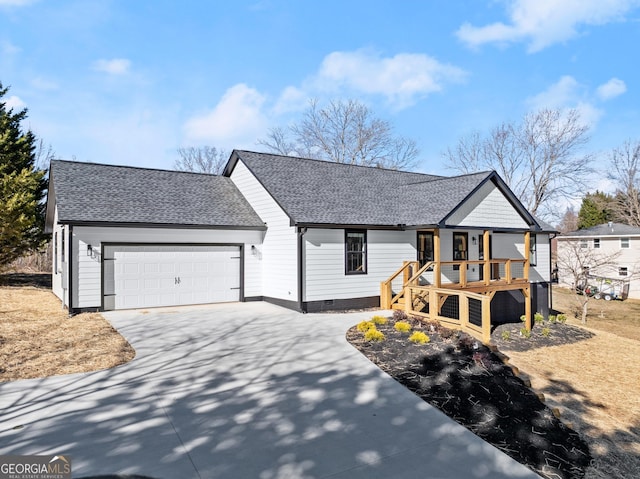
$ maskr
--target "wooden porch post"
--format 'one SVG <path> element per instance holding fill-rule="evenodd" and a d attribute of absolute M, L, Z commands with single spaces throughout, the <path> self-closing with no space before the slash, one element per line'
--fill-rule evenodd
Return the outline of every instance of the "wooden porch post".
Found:
<path fill-rule="evenodd" d="M 530 285 L 528 285 L 522 289 L 525 301 L 525 325 L 526 329 L 530 331 L 532 327 L 532 313 L 531 296 Z"/>
<path fill-rule="evenodd" d="M 486 344 L 490 343 L 491 339 L 491 310 L 490 306 L 491 302 L 491 297 L 486 294 L 482 301 L 482 341 Z"/>
<path fill-rule="evenodd" d="M 525 261 L 523 270 L 524 278 L 525 280 L 529 281 L 530 257 L 530 231 L 526 231 L 524 235 L 524 251 Z"/>
<path fill-rule="evenodd" d="M 489 250 L 490 252 L 489 245 L 490 237 L 489 230 L 483 230 L 483 259 L 484 257 L 483 271 L 484 285 L 490 285 L 491 276 Z"/>
<path fill-rule="evenodd" d="M 439 227 L 434 230 L 434 259 L 435 263 L 434 272 L 434 285 L 437 289 L 441 287 L 441 245 L 439 231 Z"/>

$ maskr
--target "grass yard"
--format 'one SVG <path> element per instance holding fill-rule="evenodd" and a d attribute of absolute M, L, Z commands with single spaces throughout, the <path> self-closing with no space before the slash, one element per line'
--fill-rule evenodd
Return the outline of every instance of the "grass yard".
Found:
<path fill-rule="evenodd" d="M 128 362 L 135 356 L 135 352 L 125 339 L 98 313 L 85 313 L 70 317 L 50 290 L 34 286 L 7 286 L 7 276 L 3 278 L 5 286 L 0 286 L 0 382 L 92 371 L 110 368 Z"/>
<path fill-rule="evenodd" d="M 511 358 L 511 362 L 531 377 L 532 387 L 536 390 L 544 393 L 549 405 L 560 409 L 563 420 L 571 424 L 589 444 L 595 463 L 587 472 L 587 478 L 636 478 L 640 469 L 640 396 L 637 389 L 640 381 L 640 302 L 629 300 L 623 302 L 617 301 L 592 300 L 586 326 L 573 316 L 575 301 L 572 291 L 554 287 L 553 298 L 554 309 L 566 313 L 570 324 L 582 327 L 595 334 L 591 338 L 564 345 L 535 348 L 524 351 L 509 350 L 508 346 L 501 349 Z"/>

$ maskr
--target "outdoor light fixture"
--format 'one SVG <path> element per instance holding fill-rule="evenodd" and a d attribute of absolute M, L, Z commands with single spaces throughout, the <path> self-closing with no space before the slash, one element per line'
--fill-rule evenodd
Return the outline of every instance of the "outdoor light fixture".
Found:
<path fill-rule="evenodd" d="M 476 238 L 474 235 L 472 238 L 472 244 L 475 245 L 476 245 Z"/>

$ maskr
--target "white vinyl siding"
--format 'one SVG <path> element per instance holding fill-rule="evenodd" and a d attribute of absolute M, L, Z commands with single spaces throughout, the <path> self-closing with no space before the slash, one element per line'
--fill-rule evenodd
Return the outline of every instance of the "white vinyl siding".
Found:
<path fill-rule="evenodd" d="M 402 265 L 403 260 L 416 260 L 416 231 L 391 231 L 367 230 L 367 275 L 345 275 L 345 229 L 309 229 L 304 236 L 305 276 L 304 301 L 316 301 L 332 299 L 347 299 L 380 296 L 380 282 L 385 280 Z"/>
<path fill-rule="evenodd" d="M 500 190 L 491 182 L 487 182 L 453 213 L 445 224 L 452 226 L 470 226 L 492 228 L 527 228 L 528 224 Z"/>
<path fill-rule="evenodd" d="M 236 164 L 230 177 L 255 211 L 266 224 L 267 228 L 261 248 L 260 255 L 262 263 L 262 296 L 293 301 L 298 301 L 297 234 L 294 227 L 290 226 L 290 219 L 240 159 Z M 344 273 L 344 263 L 342 263 L 342 270 Z"/>
<path fill-rule="evenodd" d="M 102 302 L 101 293 L 102 275 L 100 254 L 102 243 L 154 244 L 244 244 L 245 296 L 260 296 L 259 279 L 261 275 L 261 266 L 257 255 L 251 254 L 251 245 L 259 246 L 263 232 L 256 231 L 234 230 L 169 229 L 153 228 L 93 227 L 75 226 L 73 230 L 73 239 L 72 244 L 74 259 L 73 263 L 72 284 L 74 301 L 73 308 L 99 308 Z M 87 247 L 90 243 L 95 254 L 91 256 L 87 254 Z"/>

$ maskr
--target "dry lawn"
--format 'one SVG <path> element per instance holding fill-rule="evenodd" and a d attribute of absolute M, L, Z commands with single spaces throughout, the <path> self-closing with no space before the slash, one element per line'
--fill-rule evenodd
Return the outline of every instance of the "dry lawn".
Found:
<path fill-rule="evenodd" d="M 640 340 L 639 321 L 640 303 L 634 301 L 608 302 L 593 300 L 595 315 L 589 317 L 586 328 L 595 334 L 593 338 L 566 345 L 532 349 L 525 352 L 503 351 L 511 357 L 511 362 L 531 377 L 533 389 L 544 393 L 550 406 L 559 408 L 563 419 L 579 431 L 588 442 L 595 460 L 595 466 L 589 470 L 587 478 L 637 478 L 640 470 Z M 554 308 L 560 311 L 566 311 L 570 323 L 580 325 L 579 321 L 571 316 L 571 292 L 554 290 Z M 600 317 L 602 309 L 604 318 Z"/>
<path fill-rule="evenodd" d="M 40 378 L 55 375 L 93 371 L 110 368 L 129 361 L 135 356 L 135 352 L 125 339 L 98 313 L 87 313 L 69 317 L 67 311 L 62 309 L 60 301 L 48 290 L 30 286 L 22 287 L 2 286 L 0 290 L 0 382 L 31 378 Z"/>

